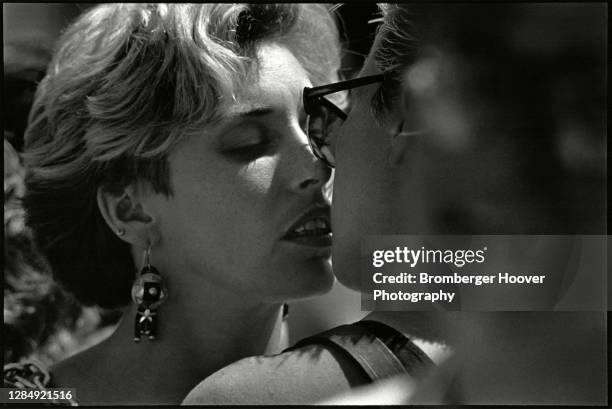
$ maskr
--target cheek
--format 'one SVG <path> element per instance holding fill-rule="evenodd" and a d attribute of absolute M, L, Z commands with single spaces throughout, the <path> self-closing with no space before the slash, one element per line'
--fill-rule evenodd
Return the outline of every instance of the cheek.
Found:
<path fill-rule="evenodd" d="M 389 167 L 389 140 L 385 132 L 376 125 L 368 110 L 362 110 L 356 113 L 354 121 L 347 120 L 344 131 L 339 139 L 337 149 L 337 166 L 334 184 L 334 204 L 339 210 L 336 214 L 342 218 L 346 218 L 348 223 L 353 229 L 371 224 L 373 220 L 379 219 L 378 213 L 387 213 L 387 205 L 394 202 L 393 198 L 397 193 L 396 179 L 397 175 Z M 355 218 L 352 223 L 349 218 Z M 359 219 L 359 223 L 354 222 Z"/>
<path fill-rule="evenodd" d="M 173 176 L 174 195 L 166 214 L 166 228 L 176 240 L 192 242 L 188 246 L 213 247 L 218 251 L 223 252 L 230 248 L 227 243 L 242 243 L 237 238 L 248 238 L 247 242 L 258 242 L 265 230 L 263 224 L 270 221 L 268 209 L 273 202 L 275 158 L 271 156 L 260 158 L 246 165 L 225 164 L 211 159 L 206 169 L 200 166 L 189 168 L 179 165 Z"/>
<path fill-rule="evenodd" d="M 337 164 L 334 178 L 332 212 L 332 225 L 334 234 L 333 247 L 333 264 L 336 275 L 343 284 L 354 289 L 359 288 L 359 270 L 360 244 L 362 236 L 375 229 L 376 213 L 380 210 L 374 207 L 374 203 L 378 200 L 379 186 L 375 181 L 376 164 L 372 158 L 372 144 L 378 136 L 370 122 L 362 118 L 368 118 L 368 112 L 356 112 L 357 105 L 351 112 L 349 118 L 344 124 L 337 142 L 336 151 Z"/>
<path fill-rule="evenodd" d="M 177 202 L 186 208 L 205 209 L 210 213 L 219 213 L 224 214 L 233 213 L 238 218 L 248 216 L 248 212 L 243 212 L 242 206 L 248 207 L 252 213 L 258 209 L 265 206 L 273 190 L 275 174 L 276 160 L 273 156 L 261 157 L 243 166 L 234 165 L 207 167 L 207 169 L 194 169 L 177 174 L 174 183 Z"/>
<path fill-rule="evenodd" d="M 240 170 L 237 175 L 236 182 L 247 194 L 265 195 L 272 191 L 276 165 L 276 159 L 272 156 L 265 156 L 257 159 Z"/>
<path fill-rule="evenodd" d="M 338 205 L 338 196 L 343 197 L 345 193 L 354 194 L 349 192 L 358 191 L 362 180 L 361 177 L 369 175 L 363 170 L 369 155 L 368 135 L 372 135 L 372 131 L 368 113 L 356 105 L 351 111 L 348 118 L 345 122 L 340 130 L 336 143 L 335 149 L 336 159 L 336 170 L 334 186 L 334 194 Z M 339 203 L 343 205 L 347 203 L 343 201 Z"/>
<path fill-rule="evenodd" d="M 243 274 L 262 265 L 270 256 L 271 247 L 273 244 L 274 206 L 281 201 L 274 198 L 275 186 L 274 182 L 276 161 L 274 156 L 260 158 L 244 166 L 220 163 L 213 169 L 202 169 L 176 172 L 174 182 L 175 194 L 166 207 L 162 220 L 163 228 L 162 232 L 171 243 L 173 256 L 187 264 L 195 271 L 208 270 L 212 279 L 219 280 L 226 285 L 234 285 L 238 282 L 247 282 L 251 279 Z"/>

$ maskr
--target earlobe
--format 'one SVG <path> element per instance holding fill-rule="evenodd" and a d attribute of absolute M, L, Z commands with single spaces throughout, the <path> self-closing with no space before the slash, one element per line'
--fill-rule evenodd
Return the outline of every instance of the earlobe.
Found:
<path fill-rule="evenodd" d="M 128 243 L 137 244 L 147 243 L 147 239 L 144 237 L 149 235 L 150 228 L 154 222 L 154 218 L 144 210 L 142 205 L 137 199 L 132 188 L 128 186 L 121 193 L 111 191 L 103 187 L 99 187 L 97 191 L 97 202 L 100 213 L 111 230 L 120 238 Z"/>

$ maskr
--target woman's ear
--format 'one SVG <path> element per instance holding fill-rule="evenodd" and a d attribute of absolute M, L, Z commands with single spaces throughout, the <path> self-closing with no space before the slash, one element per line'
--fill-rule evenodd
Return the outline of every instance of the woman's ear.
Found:
<path fill-rule="evenodd" d="M 146 247 L 147 243 L 151 241 L 151 232 L 156 220 L 151 213 L 144 208 L 142 200 L 142 195 L 131 185 L 129 185 L 117 192 L 102 186 L 97 189 L 97 202 L 99 210 L 102 216 L 111 230 L 121 239 L 128 243 Z"/>

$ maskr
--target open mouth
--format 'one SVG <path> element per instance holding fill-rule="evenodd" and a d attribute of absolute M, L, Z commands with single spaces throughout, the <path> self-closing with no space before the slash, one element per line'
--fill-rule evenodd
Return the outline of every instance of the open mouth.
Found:
<path fill-rule="evenodd" d="M 317 208 L 307 212 L 296 221 L 282 239 L 294 242 L 298 244 L 314 246 L 330 246 L 331 242 L 332 232 L 330 220 L 330 211 L 328 206 L 321 208 Z"/>

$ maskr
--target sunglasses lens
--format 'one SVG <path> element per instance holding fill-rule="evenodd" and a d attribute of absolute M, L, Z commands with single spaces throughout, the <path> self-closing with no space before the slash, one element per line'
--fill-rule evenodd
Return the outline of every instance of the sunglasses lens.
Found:
<path fill-rule="evenodd" d="M 343 119 L 331 109 L 321 104 L 313 104 L 308 117 L 307 128 L 310 145 L 315 155 L 331 167 L 335 167 L 335 141 L 338 129 L 343 122 Z"/>

